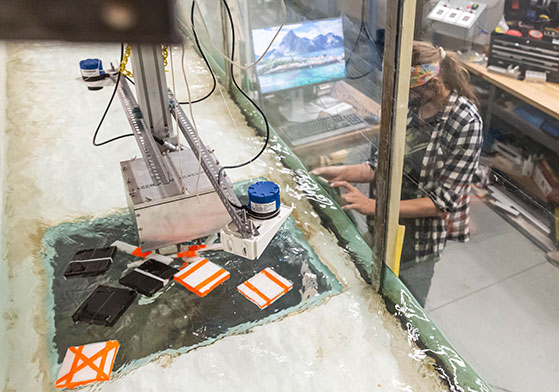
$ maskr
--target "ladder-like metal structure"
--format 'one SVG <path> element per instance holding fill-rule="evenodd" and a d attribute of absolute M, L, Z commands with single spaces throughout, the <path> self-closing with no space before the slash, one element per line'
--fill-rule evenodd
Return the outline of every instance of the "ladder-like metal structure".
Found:
<path fill-rule="evenodd" d="M 196 156 L 200 163 L 209 180 L 219 196 L 232 219 L 233 223 L 237 226 L 239 232 L 243 238 L 249 238 L 255 234 L 255 229 L 252 222 L 247 216 L 245 210 L 240 210 L 234 206 L 240 206 L 240 203 L 233 191 L 231 183 L 226 177 L 220 181 L 219 176 L 221 172 L 221 168 L 213 153 L 209 150 L 199 138 L 194 128 L 183 110 L 177 102 L 172 92 L 169 89 L 169 98 L 172 108 L 171 113 L 175 118 L 177 125 L 181 131 L 190 147 Z"/>
<path fill-rule="evenodd" d="M 250 238 L 259 233 L 249 218 L 245 209 L 239 208 L 240 203 L 233 191 L 231 181 L 225 176 L 220 180 L 221 168 L 212 151 L 200 140 L 193 126 L 171 91 L 167 88 L 160 46 L 143 45 L 133 48 L 133 63 L 137 101 L 127 80 L 121 77 L 117 91 L 148 171 L 155 185 L 160 186 L 169 197 L 183 193 L 179 172 L 170 159 L 164 159 L 169 151 L 157 140 L 177 144 L 170 119 L 171 115 L 175 118 L 177 126 L 200 163 L 202 168 L 231 218 L 242 238 Z"/>

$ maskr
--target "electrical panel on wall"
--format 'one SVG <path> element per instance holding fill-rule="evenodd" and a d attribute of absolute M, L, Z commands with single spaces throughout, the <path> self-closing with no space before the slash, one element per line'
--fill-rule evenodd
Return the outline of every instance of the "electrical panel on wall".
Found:
<path fill-rule="evenodd" d="M 488 6 L 486 2 L 482 1 L 447 0 L 445 1 L 439 1 L 429 14 L 427 18 L 431 25 L 431 32 L 465 41 L 474 41 L 479 35 L 485 33 L 488 27 L 486 27 Z M 489 26 L 489 32 L 495 27 Z M 491 9 L 496 7 L 493 5 Z M 498 0 L 494 3 L 500 2 Z"/>

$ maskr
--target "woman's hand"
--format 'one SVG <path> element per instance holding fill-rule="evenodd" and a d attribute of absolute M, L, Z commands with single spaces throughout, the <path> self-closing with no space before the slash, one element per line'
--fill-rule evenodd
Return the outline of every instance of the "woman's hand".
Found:
<path fill-rule="evenodd" d="M 334 187 L 343 187 L 348 192 L 341 195 L 342 198 L 347 204 L 342 207 L 345 210 L 355 210 L 362 214 L 367 215 L 375 215 L 376 209 L 376 201 L 367 197 L 355 187 L 345 181 L 340 181 L 330 184 Z"/>
<path fill-rule="evenodd" d="M 330 182 L 338 182 L 342 181 L 363 183 L 372 182 L 374 179 L 374 173 L 370 166 L 366 163 L 362 163 L 364 164 L 336 166 L 331 166 L 319 168 L 312 170 L 309 174 L 320 176 Z"/>
<path fill-rule="evenodd" d="M 311 171 L 310 174 L 322 177 L 328 181 L 346 181 L 349 174 L 348 166 L 344 165 L 345 166 L 332 166 L 317 168 Z"/>

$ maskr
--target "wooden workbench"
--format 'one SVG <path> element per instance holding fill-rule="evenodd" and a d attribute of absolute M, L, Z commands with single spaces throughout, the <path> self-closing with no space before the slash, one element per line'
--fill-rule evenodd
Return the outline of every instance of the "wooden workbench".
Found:
<path fill-rule="evenodd" d="M 526 102 L 549 115 L 559 120 L 559 84 L 553 83 L 533 83 L 524 81 L 520 81 L 494 72 L 488 71 L 485 65 L 470 63 L 465 63 L 466 68 L 473 74 L 483 79 L 523 101 Z"/>
<path fill-rule="evenodd" d="M 500 105 L 496 102 L 497 90 L 501 90 L 559 120 L 559 84 L 551 83 L 534 83 L 522 81 L 493 72 L 487 70 L 486 66 L 472 63 L 464 63 L 470 73 L 489 83 L 489 96 L 485 110 L 484 120 L 487 128 L 491 126 L 491 120 L 494 115 L 541 145 L 558 154 L 559 150 L 559 139 L 534 126 L 518 115 L 511 109 Z M 540 202 L 530 204 L 530 208 L 541 208 L 548 203 L 546 196 L 538 187 L 531 176 L 522 176 L 503 167 L 493 158 L 484 158 L 483 163 L 499 172 L 508 182 L 519 188 L 532 199 Z M 546 234 L 521 215 L 514 217 L 492 203 L 487 204 L 542 249 L 547 252 L 556 248 Z"/>

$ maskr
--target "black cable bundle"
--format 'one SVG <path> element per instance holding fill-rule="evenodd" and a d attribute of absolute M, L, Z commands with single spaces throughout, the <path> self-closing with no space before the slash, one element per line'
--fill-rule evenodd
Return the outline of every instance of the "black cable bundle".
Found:
<path fill-rule="evenodd" d="M 134 134 L 127 134 L 121 135 L 100 143 L 96 143 L 96 139 L 99 131 L 111 106 L 118 89 L 120 82 L 121 74 L 119 69 L 117 78 L 113 92 L 105 110 L 95 131 L 92 141 L 93 145 L 97 147 L 101 146 L 126 137 L 134 136 Z M 125 44 L 121 43 L 121 54 L 120 56 L 119 67 L 122 62 L 124 53 L 124 45 Z"/>
<path fill-rule="evenodd" d="M 378 50 L 374 41 L 367 27 L 365 19 L 365 0 L 363 0 L 362 4 L 361 13 L 361 21 L 358 34 L 356 39 L 349 54 L 348 58 L 345 63 L 347 68 L 355 51 L 362 35 L 364 35 L 366 39 L 377 52 L 380 57 L 381 54 Z M 377 68 L 373 65 L 369 70 L 358 76 L 351 76 L 347 75 L 346 78 L 350 80 L 357 80 L 363 78 L 367 76 Z"/>
<path fill-rule="evenodd" d="M 196 2 L 192 0 L 191 13 L 191 22 L 192 30 L 195 42 L 196 45 L 211 75 L 213 84 L 211 90 L 204 97 L 194 100 L 190 102 L 192 104 L 200 102 L 208 98 L 212 95 L 215 90 L 217 85 L 217 81 L 215 75 L 212 70 L 208 60 L 200 45 L 198 37 L 195 29 L 195 25 L 194 14 Z M 190 104 L 187 100 L 186 102 L 179 102 L 179 104 Z"/>
<path fill-rule="evenodd" d="M 230 66 L 231 80 L 240 93 L 250 102 L 263 118 L 266 129 L 266 135 L 264 144 L 261 150 L 251 159 L 241 164 L 225 166 L 220 169 L 218 176 L 218 182 L 220 182 L 223 170 L 234 169 L 243 167 L 257 160 L 263 153 L 266 149 L 269 143 L 270 131 L 269 121 L 264 113 L 261 109 L 241 88 L 238 84 L 235 78 L 233 65 L 235 53 L 235 45 L 236 41 L 234 24 L 230 8 L 226 0 L 222 0 L 227 12 L 228 17 L 231 27 L 231 59 Z M 199 50 L 202 49 L 198 46 Z"/>

